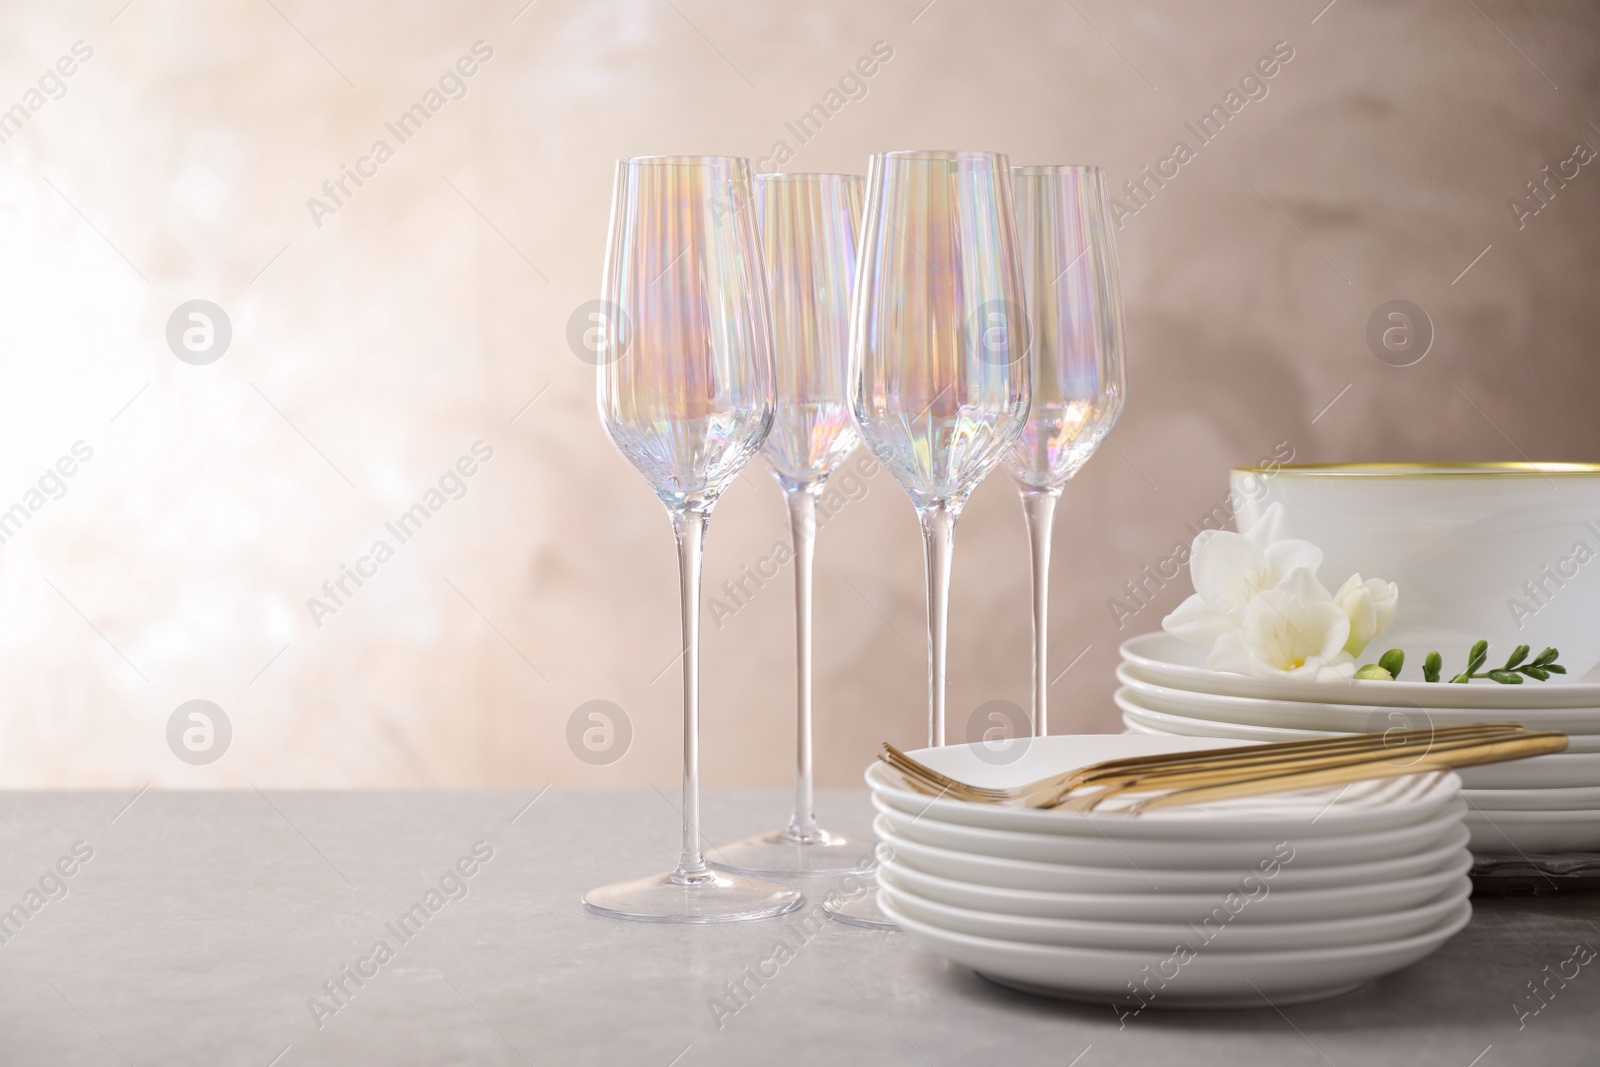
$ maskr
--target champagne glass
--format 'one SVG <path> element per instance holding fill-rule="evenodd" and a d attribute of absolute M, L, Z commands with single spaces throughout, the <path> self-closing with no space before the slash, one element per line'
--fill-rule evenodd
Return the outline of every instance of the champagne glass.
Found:
<path fill-rule="evenodd" d="M 1024 431 L 1002 460 L 1019 487 L 1031 547 L 1033 672 L 1032 711 L 1034 735 L 1047 734 L 1047 598 L 1052 525 L 1056 505 L 1066 483 L 1097 449 L 1117 421 L 1125 403 L 1124 329 L 1108 193 L 1104 171 L 1093 166 L 1037 166 L 1012 169 L 1017 236 L 1029 322 L 1032 407 Z"/>
<path fill-rule="evenodd" d="M 851 404 L 862 439 L 908 493 L 922 526 L 928 590 L 929 744 L 940 747 L 945 741 L 946 628 L 951 557 L 956 520 L 969 495 L 1021 433 L 1031 402 L 1025 314 L 1007 158 L 1002 153 L 912 151 L 886 153 L 872 157 L 851 319 Z M 892 926 L 869 893 L 828 911 L 833 917 L 863 925 Z"/>
<path fill-rule="evenodd" d="M 740 157 L 637 157 L 618 163 L 602 291 L 601 360 L 597 402 L 603 423 L 613 443 L 658 495 L 669 513 L 677 538 L 682 596 L 684 719 L 681 856 L 675 869 L 667 874 L 590 890 L 582 899 L 590 911 L 614 917 L 656 922 L 699 923 L 752 919 L 781 914 L 800 906 L 800 893 L 781 885 L 713 872 L 704 862 L 699 829 L 699 611 L 702 549 L 709 516 L 716 500 L 759 449 L 773 420 L 774 394 L 768 302 L 750 198 L 750 164 Z"/>
<path fill-rule="evenodd" d="M 761 174 L 755 177 L 755 204 L 771 307 L 777 404 L 774 424 L 762 452 L 787 501 L 793 546 L 796 611 L 797 755 L 794 808 L 787 828 L 715 850 L 715 866 L 763 875 L 835 875 L 869 871 L 875 862 L 871 844 L 820 829 L 814 814 L 811 687 L 812 562 L 818 498 L 828 480 L 859 440 L 850 415 L 848 391 L 848 324 L 863 180 L 850 174 Z"/>

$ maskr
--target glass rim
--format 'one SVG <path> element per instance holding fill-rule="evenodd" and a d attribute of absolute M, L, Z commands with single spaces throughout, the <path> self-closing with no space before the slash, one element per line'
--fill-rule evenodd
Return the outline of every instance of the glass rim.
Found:
<path fill-rule="evenodd" d="M 1011 174 L 1025 176 L 1045 176 L 1065 174 L 1091 174 L 1100 175 L 1105 173 L 1105 168 L 1099 165 L 1081 164 L 1036 164 L 1011 167 Z"/>
<path fill-rule="evenodd" d="M 699 166 L 750 164 L 748 158 L 730 155 L 646 155 L 624 158 L 618 161 L 627 166 Z"/>
<path fill-rule="evenodd" d="M 1315 477 L 1394 478 L 1492 476 L 1498 477 L 1516 475 L 1541 477 L 1551 475 L 1563 476 L 1600 474 L 1600 464 L 1577 462 L 1531 462 L 1390 462 L 1311 464 L 1287 464 L 1270 467 L 1259 466 L 1234 468 L 1235 473 L 1243 473 Z"/>
<path fill-rule="evenodd" d="M 914 162 L 988 162 L 1005 161 L 1008 165 L 1008 156 L 1004 152 L 988 150 L 960 150 L 908 149 L 887 151 L 874 154 L 878 159 Z"/>

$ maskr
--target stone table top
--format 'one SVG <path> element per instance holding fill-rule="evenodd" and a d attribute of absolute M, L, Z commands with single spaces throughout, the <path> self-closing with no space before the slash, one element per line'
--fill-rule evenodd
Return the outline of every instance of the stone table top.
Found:
<path fill-rule="evenodd" d="M 1428 959 L 1338 999 L 1275 1010 L 1144 1013 L 1121 1028 L 1112 1010 L 1033 998 L 996 987 L 899 935 L 820 921 L 824 884 L 810 886 L 806 907 L 788 919 L 695 928 L 626 923 L 589 915 L 578 902 L 584 888 L 665 870 L 676 857 L 675 793 L 547 791 L 444 792 L 73 792 L 0 794 L 0 908 L 25 914 L 0 927 L 0 1064 L 246 1067 L 573 1064 L 661 1067 L 750 1063 L 1095 1067 L 1107 1064 L 1504 1067 L 1600 1064 L 1600 970 L 1586 967 L 1535 1014 L 1529 989 L 1583 944 L 1600 948 L 1600 895 L 1476 899 L 1471 924 Z M 785 791 L 709 791 L 705 798 L 705 834 L 722 841 L 777 827 L 787 816 Z M 731 1012 L 715 1008 L 726 984 L 771 955 L 778 937 L 808 915 L 818 921 L 779 969 Z M 866 835 L 871 811 L 864 791 L 827 791 L 818 798 L 825 826 Z M 432 907 L 425 922 L 395 925 L 417 903 Z"/>

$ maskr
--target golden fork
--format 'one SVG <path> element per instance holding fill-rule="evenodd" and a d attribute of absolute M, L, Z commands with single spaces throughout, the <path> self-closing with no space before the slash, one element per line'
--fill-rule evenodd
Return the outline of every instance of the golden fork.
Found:
<path fill-rule="evenodd" d="M 1127 809 L 1128 814 L 1137 815 L 1151 809 L 1238 797 L 1343 784 L 1358 781 L 1517 759 L 1563 751 L 1567 746 L 1566 734 L 1558 732 L 1524 732 L 1507 734 L 1443 749 L 1437 747 L 1421 755 L 1413 764 L 1396 764 L 1389 757 L 1379 756 L 1360 763 L 1246 779 L 1224 780 L 1166 791 L 1136 802 Z"/>
<path fill-rule="evenodd" d="M 1092 794 L 1072 798 L 1073 807 L 1088 811 L 1115 795 L 1165 789 L 1173 799 L 1141 802 L 1139 810 L 1158 806 L 1217 798 L 1214 788 L 1258 782 L 1262 785 L 1232 795 L 1293 789 L 1534 755 L 1564 749 L 1567 740 L 1563 734 L 1529 734 L 1516 724 L 1476 724 L 1460 727 L 1398 731 L 1321 740 L 1205 750 L 1111 760 L 1013 788 L 978 787 L 945 776 L 886 744 L 883 760 L 900 771 L 917 790 L 926 794 L 1015 807 L 1046 808 L 1058 806 L 1073 793 L 1092 789 Z"/>
<path fill-rule="evenodd" d="M 944 791 L 998 803 L 1037 802 L 1054 794 L 1063 795 L 1086 784 L 1111 784 L 1128 776 L 1159 770 L 1241 767 L 1277 763 L 1285 758 L 1361 753 L 1427 741 L 1446 741 L 1457 737 L 1522 730 L 1518 724 L 1476 724 L 1438 729 L 1425 728 L 1304 741 L 1187 751 L 1104 761 L 1016 787 L 995 788 L 969 785 L 937 772 L 885 742 L 882 760 L 904 773 L 931 786 L 935 792 Z"/>

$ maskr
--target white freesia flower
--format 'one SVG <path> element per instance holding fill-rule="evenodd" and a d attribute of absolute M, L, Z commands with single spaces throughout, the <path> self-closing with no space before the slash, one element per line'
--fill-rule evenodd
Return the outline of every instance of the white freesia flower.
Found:
<path fill-rule="evenodd" d="M 1376 579 L 1363 580 L 1357 572 L 1349 578 L 1334 596 L 1334 601 L 1346 615 L 1350 624 L 1350 633 L 1343 649 L 1353 656 L 1359 656 L 1371 639 L 1384 631 L 1394 616 L 1398 599 L 1398 588 L 1394 583 Z"/>
<path fill-rule="evenodd" d="M 1348 679 L 1356 670 L 1352 655 L 1345 648 L 1351 632 L 1351 620 L 1309 568 L 1295 568 L 1276 588 L 1266 589 L 1251 599 L 1243 612 L 1240 626 L 1217 637 L 1207 663 L 1211 669 L 1259 677 L 1301 677 L 1319 680 Z"/>
<path fill-rule="evenodd" d="M 1296 570 L 1306 570 L 1313 576 L 1322 563 L 1323 552 L 1309 542 L 1286 538 L 1282 503 L 1274 503 L 1247 532 L 1204 530 L 1193 541 L 1189 567 L 1196 592 L 1163 620 L 1163 628 L 1184 640 L 1207 645 L 1241 626 L 1246 608 L 1258 594 L 1280 587 Z"/>

